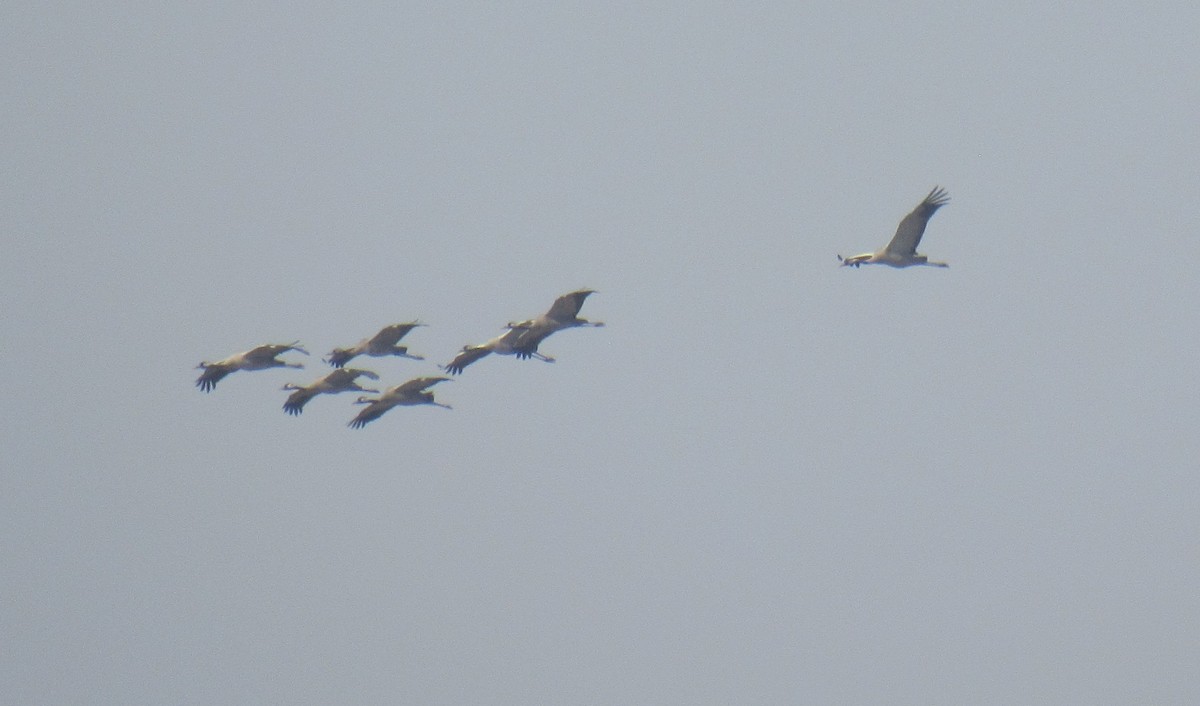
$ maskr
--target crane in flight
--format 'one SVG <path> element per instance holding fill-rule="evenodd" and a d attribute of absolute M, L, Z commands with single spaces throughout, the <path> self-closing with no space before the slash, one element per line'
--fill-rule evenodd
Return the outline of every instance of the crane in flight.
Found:
<path fill-rule="evenodd" d="M 423 361 L 423 357 L 408 353 L 408 347 L 395 344 L 415 328 L 425 324 L 414 322 L 393 324 L 385 327 L 372 337 L 363 339 L 353 346 L 345 348 L 336 348 L 327 355 L 326 362 L 335 367 L 341 367 L 358 355 L 366 355 L 374 357 L 397 356 Z"/>
<path fill-rule="evenodd" d="M 452 361 L 441 367 L 447 372 L 453 375 L 461 374 L 464 368 L 478 360 L 493 353 L 504 355 L 514 355 L 517 351 L 516 346 L 517 342 L 525 333 L 525 329 L 512 327 L 502 334 L 491 339 L 484 343 L 464 346 Z M 539 354 L 540 358 L 545 361 L 545 357 Z"/>
<path fill-rule="evenodd" d="M 893 238 L 885 248 L 876 252 L 861 254 L 843 258 L 839 253 L 838 257 L 843 266 L 851 266 L 856 268 L 863 264 L 882 264 L 897 268 L 919 265 L 925 265 L 945 268 L 949 266 L 946 262 L 929 261 L 927 256 L 915 252 L 930 219 L 938 209 L 949 202 L 949 197 L 946 191 L 939 187 L 935 187 L 914 210 L 902 219 Z"/>
<path fill-rule="evenodd" d="M 604 326 L 603 322 L 593 322 L 577 317 L 585 299 L 595 290 L 582 289 L 558 297 L 547 312 L 534 319 L 508 323 L 506 332 L 481 344 L 464 346 L 452 361 L 442 368 L 450 374 L 460 374 L 466 366 L 492 353 L 503 355 L 514 355 L 520 359 L 536 358 L 545 362 L 554 362 L 554 358 L 540 353 L 537 348 L 545 338 L 560 330 L 580 326 Z"/>
<path fill-rule="evenodd" d="M 520 322 L 509 322 L 509 329 L 524 329 L 525 333 L 516 340 L 515 354 L 520 360 L 535 357 L 551 363 L 554 359 L 539 353 L 537 349 L 543 340 L 556 332 L 570 328 L 583 326 L 604 327 L 604 322 L 595 322 L 580 318 L 578 314 L 586 298 L 596 290 L 582 289 L 558 297 L 548 311 L 537 318 Z"/>
<path fill-rule="evenodd" d="M 378 380 L 379 376 L 374 372 L 364 369 L 340 367 L 311 383 L 302 386 L 291 383 L 285 384 L 281 389 L 294 391 L 288 397 L 283 406 L 284 411 L 291 415 L 300 415 L 307 403 L 320 394 L 333 394 L 350 391 L 378 393 L 379 390 L 366 388 L 357 383 L 356 379 L 361 376 L 373 380 Z"/>
<path fill-rule="evenodd" d="M 288 344 L 264 344 L 215 362 L 201 362 L 196 368 L 205 370 L 194 383 L 204 392 L 210 392 L 221 379 L 234 372 L 241 370 L 251 371 L 279 367 L 304 368 L 302 364 L 280 360 L 277 356 L 292 350 L 308 355 L 307 351 L 300 347 L 298 341 Z"/>
<path fill-rule="evenodd" d="M 434 394 L 426 389 L 434 385 L 452 379 L 447 377 L 423 377 L 413 379 L 399 385 L 389 388 L 377 398 L 359 397 L 355 403 L 367 405 L 347 425 L 352 428 L 361 428 L 370 422 L 380 417 L 395 406 L 428 404 L 449 409 L 451 406 L 434 401 Z"/>

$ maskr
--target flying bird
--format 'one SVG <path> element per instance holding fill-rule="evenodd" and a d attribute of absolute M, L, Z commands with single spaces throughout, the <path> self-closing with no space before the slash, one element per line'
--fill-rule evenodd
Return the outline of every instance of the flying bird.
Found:
<path fill-rule="evenodd" d="M 590 321 L 577 317 L 584 302 L 596 290 L 582 289 L 560 296 L 546 313 L 534 319 L 521 322 L 511 322 L 508 327 L 522 329 L 525 333 L 517 339 L 514 352 L 519 359 L 538 358 L 548 362 L 554 362 L 553 358 L 541 354 L 536 350 L 543 340 L 556 332 L 569 328 L 584 326 L 603 327 L 605 323 Z"/>
<path fill-rule="evenodd" d="M 464 368 L 476 361 L 492 353 L 503 355 L 514 355 L 518 351 L 515 347 L 517 342 L 526 332 L 525 328 L 512 327 L 504 333 L 482 344 L 464 346 L 451 362 L 441 368 L 447 372 L 454 375 L 461 374 Z M 538 355 L 544 361 L 546 357 Z"/>
<path fill-rule="evenodd" d="M 294 391 L 287 399 L 283 406 L 283 410 L 290 415 L 300 415 L 307 403 L 320 394 L 334 394 L 349 391 L 377 393 L 379 390 L 364 388 L 355 381 L 360 376 L 375 380 L 380 379 L 377 374 L 368 370 L 342 367 L 334 370 L 313 382 L 303 386 L 287 383 L 281 389 Z"/>
<path fill-rule="evenodd" d="M 283 361 L 276 357 L 282 354 L 294 350 L 308 356 L 308 352 L 299 346 L 299 341 L 288 344 L 264 344 L 247 351 L 233 355 L 215 362 L 201 362 L 196 368 L 205 370 L 194 383 L 203 391 L 208 392 L 214 389 L 217 383 L 229 374 L 239 370 L 253 371 L 277 367 L 304 368 L 302 364 Z"/>
<path fill-rule="evenodd" d="M 418 360 L 424 360 L 421 356 L 410 354 L 407 347 L 396 345 L 398 341 L 408 334 L 411 330 L 424 324 L 416 322 L 389 324 L 372 337 L 364 339 L 355 345 L 347 348 L 336 348 L 327 355 L 326 362 L 335 367 L 341 367 L 358 355 L 366 355 L 375 357 L 398 356 Z"/>
<path fill-rule="evenodd" d="M 423 377 L 410 380 L 402 384 L 389 388 L 379 398 L 359 397 L 355 403 L 367 405 L 347 425 L 352 428 L 361 428 L 370 422 L 378 418 L 395 406 L 428 404 L 450 409 L 450 406 L 435 401 L 433 393 L 427 390 L 430 386 L 452 379 L 447 377 Z"/>
<path fill-rule="evenodd" d="M 838 258 L 844 266 L 858 267 L 863 264 L 882 264 L 897 268 L 919 265 L 942 267 L 948 267 L 948 263 L 929 261 L 926 255 L 917 254 L 916 249 L 923 235 L 929 220 L 938 209 L 950 201 L 946 190 L 936 186 L 915 209 L 902 219 L 893 238 L 886 247 L 877 252 L 860 254 L 844 258 L 839 254 Z"/>
<path fill-rule="evenodd" d="M 514 355 L 520 359 L 536 358 L 545 362 L 554 362 L 554 358 L 544 355 L 537 350 L 541 342 L 550 335 L 563 329 L 581 326 L 604 326 L 603 322 L 593 322 L 577 317 L 584 300 L 595 291 L 584 289 L 569 293 L 558 298 L 546 313 L 536 318 L 507 324 L 508 331 L 482 344 L 465 346 L 449 364 L 442 367 L 451 374 L 460 374 L 466 366 L 492 353 L 503 355 Z"/>

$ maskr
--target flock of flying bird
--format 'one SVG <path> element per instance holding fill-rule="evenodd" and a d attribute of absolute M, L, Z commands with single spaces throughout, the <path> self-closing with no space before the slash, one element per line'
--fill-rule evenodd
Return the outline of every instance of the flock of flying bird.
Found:
<path fill-rule="evenodd" d="M 286 384 L 283 389 L 293 391 L 282 407 L 288 414 L 299 415 L 306 404 L 318 395 L 354 391 L 376 393 L 377 397 L 360 396 L 355 403 L 366 405 L 347 425 L 359 429 L 396 406 L 426 404 L 450 408 L 436 401 L 429 388 L 451 378 L 443 376 L 419 377 L 382 391 L 363 387 L 356 381 L 361 377 L 376 381 L 380 377 L 370 370 L 343 367 L 357 356 L 398 356 L 418 360 L 424 358 L 409 353 L 406 346 L 396 344 L 411 331 L 423 323 L 411 322 L 389 325 L 374 336 L 348 348 L 335 348 L 325 359 L 335 370 L 307 385 Z M 442 370 L 453 375 L 461 374 L 465 367 L 490 354 L 513 355 L 519 359 L 535 358 L 547 362 L 555 360 L 537 351 L 541 342 L 557 331 L 580 326 L 603 326 L 603 322 L 593 322 L 577 317 L 584 302 L 594 290 L 582 289 L 560 296 L 545 314 L 533 319 L 508 323 L 504 333 L 481 344 L 465 346 Z M 892 240 L 880 250 L 847 257 L 837 256 L 843 266 L 859 267 L 864 264 L 882 264 L 897 268 L 919 265 L 949 267 L 946 263 L 932 261 L 916 251 L 929 220 L 949 199 L 947 191 L 935 186 L 916 208 L 902 219 Z M 290 351 L 309 354 L 295 342 L 290 344 L 265 344 L 215 362 L 202 362 L 198 367 L 204 371 L 195 383 L 204 392 L 213 391 L 218 381 L 237 370 L 259 370 L 278 367 L 303 368 L 301 364 L 282 360 L 277 356 Z"/>
<path fill-rule="evenodd" d="M 436 401 L 430 387 L 452 378 L 441 376 L 419 377 L 381 391 L 364 387 L 358 381 L 359 377 L 377 381 L 380 376 L 369 370 L 345 367 L 353 358 L 363 355 L 374 357 L 398 356 L 416 360 L 424 360 L 397 343 L 414 329 L 424 324 L 414 322 L 387 325 L 375 335 L 347 348 L 334 348 L 324 360 L 335 369 L 307 385 L 285 384 L 283 389 L 292 392 L 283 405 L 283 410 L 290 415 L 300 415 L 305 405 L 318 395 L 353 391 L 375 393 L 377 397 L 360 396 L 355 403 L 366 405 L 347 425 L 359 429 L 396 406 L 427 404 L 450 409 L 448 405 Z M 453 375 L 461 374 L 467 366 L 490 354 L 512 355 L 520 359 L 536 358 L 545 362 L 555 362 L 553 358 L 538 351 L 539 345 L 549 336 L 564 329 L 583 326 L 603 326 L 603 322 L 594 322 L 579 318 L 578 314 L 585 300 L 595 290 L 581 289 L 559 297 L 547 312 L 533 319 L 507 323 L 505 333 L 481 344 L 464 346 L 453 360 L 440 368 Z M 290 344 L 264 344 L 215 362 L 201 362 L 198 367 L 204 371 L 196 381 L 197 387 L 206 392 L 212 391 L 221 379 L 238 370 L 250 371 L 281 367 L 303 368 L 302 364 L 283 360 L 278 357 L 290 350 L 309 355 L 296 341 Z"/>

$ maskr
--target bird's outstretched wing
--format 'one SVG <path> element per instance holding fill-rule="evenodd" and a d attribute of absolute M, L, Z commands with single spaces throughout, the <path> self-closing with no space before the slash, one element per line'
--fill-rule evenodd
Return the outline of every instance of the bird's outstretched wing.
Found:
<path fill-rule="evenodd" d="M 204 367 L 204 372 L 197 379 L 195 385 L 205 392 L 209 392 L 213 390 L 218 382 L 232 372 L 233 368 L 225 365 L 217 364 L 209 364 Z"/>
<path fill-rule="evenodd" d="M 290 344 L 263 344 L 252 349 L 243 354 L 246 361 L 259 362 L 265 362 L 274 358 L 283 353 L 294 350 L 305 355 L 309 355 L 308 351 L 299 346 L 299 342 L 297 341 Z"/>
<path fill-rule="evenodd" d="M 340 368 L 347 363 L 357 355 L 356 349 L 335 348 L 328 354 L 324 360 L 330 365 L 336 368 Z"/>
<path fill-rule="evenodd" d="M 491 353 L 490 348 L 482 346 L 465 346 L 455 358 L 443 367 L 443 370 L 451 374 L 461 374 L 464 368 Z"/>
<path fill-rule="evenodd" d="M 945 190 L 940 187 L 935 187 L 914 210 L 902 219 L 894 236 L 885 249 L 889 253 L 904 256 L 910 256 L 914 255 L 928 223 L 930 219 L 939 208 L 949 202 L 949 197 Z"/>
<path fill-rule="evenodd" d="M 393 346 L 413 329 L 424 324 L 413 322 L 393 324 L 385 327 L 369 340 L 370 347 L 389 347 Z"/>
<path fill-rule="evenodd" d="M 562 321 L 570 321 L 576 318 L 586 298 L 596 290 L 582 289 L 558 297 L 546 314 L 547 318 Z"/>
<path fill-rule="evenodd" d="M 528 330 L 523 333 L 512 346 L 515 357 L 522 360 L 526 360 L 534 356 L 537 352 L 538 347 L 546 338 L 557 330 L 549 327 L 535 327 Z"/>
<path fill-rule="evenodd" d="M 354 383 L 356 379 L 360 376 L 366 377 L 373 380 L 378 380 L 380 376 L 369 370 L 343 367 L 335 370 L 326 375 L 323 379 L 335 388 L 348 386 Z"/>
<path fill-rule="evenodd" d="M 404 397 L 410 397 L 432 386 L 441 382 L 451 380 L 451 378 L 442 376 L 427 377 L 415 378 L 393 388 L 389 392 L 390 395 L 393 391 L 397 396 Z"/>
<path fill-rule="evenodd" d="M 283 410 L 290 415 L 297 415 L 301 414 L 304 406 L 319 394 L 317 391 L 309 388 L 302 388 L 294 391 L 285 402 L 283 406 Z"/>
<path fill-rule="evenodd" d="M 376 400 L 367 404 L 347 425 L 351 428 L 361 428 L 370 422 L 380 417 L 392 407 L 392 405 Z"/>

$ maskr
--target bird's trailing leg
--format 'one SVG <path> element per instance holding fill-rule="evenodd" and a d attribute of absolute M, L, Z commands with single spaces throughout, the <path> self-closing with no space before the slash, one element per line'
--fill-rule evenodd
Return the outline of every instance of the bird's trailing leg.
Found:
<path fill-rule="evenodd" d="M 556 361 L 554 357 L 547 356 L 536 351 L 517 351 L 513 353 L 517 359 L 522 360 L 537 359 L 546 362 L 552 363 Z"/>

